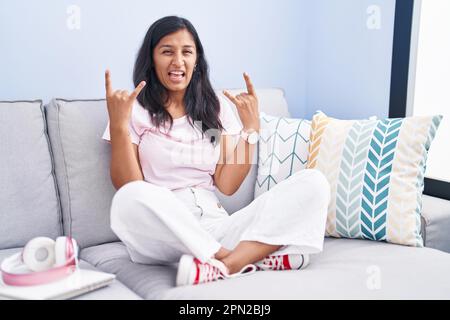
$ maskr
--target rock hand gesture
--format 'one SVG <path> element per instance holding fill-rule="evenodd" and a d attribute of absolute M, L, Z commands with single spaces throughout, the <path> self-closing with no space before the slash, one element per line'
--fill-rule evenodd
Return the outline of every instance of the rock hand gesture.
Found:
<path fill-rule="evenodd" d="M 246 131 L 251 129 L 259 131 L 260 127 L 258 100 L 252 83 L 248 74 L 244 72 L 244 79 L 246 83 L 247 93 L 242 93 L 236 96 L 231 95 L 228 91 L 223 91 L 224 95 L 234 103 L 236 107 L 243 126 L 243 130 Z"/>
<path fill-rule="evenodd" d="M 133 105 L 135 100 L 139 94 L 146 84 L 143 80 L 135 89 L 131 94 L 126 90 L 112 90 L 110 71 L 106 69 L 105 74 L 105 83 L 107 106 L 110 122 L 110 129 L 121 128 L 128 128 L 130 118 Z"/>

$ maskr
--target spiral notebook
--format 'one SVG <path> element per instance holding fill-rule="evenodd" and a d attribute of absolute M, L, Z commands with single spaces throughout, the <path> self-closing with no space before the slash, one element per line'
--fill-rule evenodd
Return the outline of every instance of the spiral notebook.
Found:
<path fill-rule="evenodd" d="M 40 300 L 59 300 L 71 298 L 103 287 L 113 283 L 116 275 L 113 274 L 97 271 L 82 269 L 77 269 L 73 274 L 61 280 L 46 284 L 33 286 L 11 286 L 4 284 L 0 276 L 0 299 Z"/>

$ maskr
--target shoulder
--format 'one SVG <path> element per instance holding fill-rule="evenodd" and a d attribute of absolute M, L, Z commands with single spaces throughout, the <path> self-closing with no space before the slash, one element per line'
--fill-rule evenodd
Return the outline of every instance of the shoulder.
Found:
<path fill-rule="evenodd" d="M 233 135 L 237 134 L 241 131 L 242 127 L 241 121 L 235 106 L 230 102 L 222 95 L 218 95 L 220 103 L 220 109 L 219 118 L 224 128 L 223 134 L 227 135 L 228 133 Z"/>
<path fill-rule="evenodd" d="M 144 121 L 150 120 L 150 116 L 148 110 L 143 107 L 139 102 L 140 101 L 136 100 L 135 101 L 132 108 L 132 115 L 133 119 L 137 120 Z"/>
<path fill-rule="evenodd" d="M 220 104 L 220 108 L 219 117 L 222 119 L 227 119 L 235 115 L 237 115 L 237 111 L 235 107 L 232 103 L 228 101 L 226 97 L 222 95 L 218 95 L 219 102 Z"/>
<path fill-rule="evenodd" d="M 140 104 L 138 100 L 135 100 L 135 101 L 132 108 L 131 118 L 130 120 L 131 124 L 136 131 L 141 133 L 146 129 L 154 127 L 151 120 L 150 116 L 149 111 Z"/>

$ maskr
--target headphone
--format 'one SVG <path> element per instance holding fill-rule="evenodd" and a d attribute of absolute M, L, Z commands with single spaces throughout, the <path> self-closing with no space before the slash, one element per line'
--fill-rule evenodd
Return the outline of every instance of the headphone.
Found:
<path fill-rule="evenodd" d="M 3 282 L 8 285 L 17 286 L 26 286 L 43 284 L 59 280 L 68 276 L 74 272 L 78 265 L 78 245 L 74 238 L 61 236 L 55 240 L 45 237 L 40 237 L 34 238 L 27 243 L 21 252 L 15 254 L 7 258 L 1 263 L 0 270 L 2 274 Z"/>

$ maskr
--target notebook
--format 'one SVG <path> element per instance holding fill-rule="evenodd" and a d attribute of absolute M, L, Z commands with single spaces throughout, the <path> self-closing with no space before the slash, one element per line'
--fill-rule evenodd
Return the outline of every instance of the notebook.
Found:
<path fill-rule="evenodd" d="M 82 269 L 77 269 L 73 274 L 63 279 L 47 284 L 32 286 L 11 286 L 4 284 L 0 276 L 0 299 L 40 300 L 55 299 L 59 300 L 71 298 L 111 284 L 115 280 L 115 275 L 113 274 L 97 271 Z"/>

